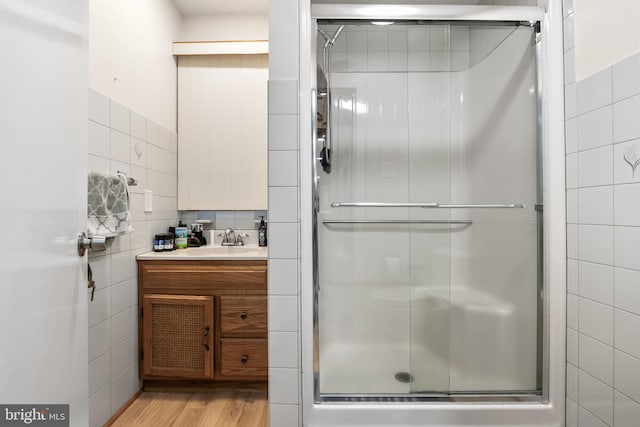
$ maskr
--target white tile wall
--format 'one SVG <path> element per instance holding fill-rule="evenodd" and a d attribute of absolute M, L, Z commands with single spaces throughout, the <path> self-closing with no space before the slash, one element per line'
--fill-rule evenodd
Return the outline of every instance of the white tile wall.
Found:
<path fill-rule="evenodd" d="M 571 154 L 567 154 L 566 159 L 566 185 L 568 189 L 577 188 L 578 184 L 578 153 L 573 153 Z"/>
<path fill-rule="evenodd" d="M 640 258 L 638 255 L 637 249 L 640 244 L 640 227 L 621 227 L 614 227 L 615 250 L 615 266 L 620 267 L 637 270 L 640 270 Z"/>
<path fill-rule="evenodd" d="M 612 67 L 613 79 L 613 101 L 615 102 L 640 93 L 640 56 L 634 55 L 616 64 Z"/>
<path fill-rule="evenodd" d="M 293 150 L 289 151 L 279 151 L 269 151 L 269 187 L 276 187 L 281 186 L 298 187 L 298 152 Z"/>
<path fill-rule="evenodd" d="M 621 393 L 616 391 L 614 394 L 614 413 L 615 425 L 618 427 L 632 427 L 637 425 L 640 418 L 640 404 L 634 401 Z"/>
<path fill-rule="evenodd" d="M 596 187 L 582 188 L 578 190 L 576 203 L 578 207 L 577 215 L 581 224 L 590 224 L 613 225 L 613 188 L 610 186 L 604 186 L 600 187 Z M 569 189 L 567 193 L 569 195 L 569 191 L 574 191 Z"/>
<path fill-rule="evenodd" d="M 270 8 L 269 16 L 270 26 L 269 137 L 269 224 L 268 231 L 269 253 L 269 306 L 270 362 L 269 379 L 270 421 L 273 426 L 299 426 L 300 385 L 299 354 L 299 267 L 299 235 L 298 100 L 298 11 L 299 3 L 294 0 L 284 0 Z M 345 51 L 348 43 L 361 51 L 360 66 L 368 67 L 367 58 L 367 32 L 355 35 L 343 34 L 335 45 L 334 59 L 343 71 L 347 67 Z M 371 66 L 381 68 L 388 67 L 388 57 L 373 53 Z M 383 34 L 371 34 L 372 40 L 388 43 Z"/>
<path fill-rule="evenodd" d="M 640 360 L 624 353 L 619 351 L 615 351 L 614 368 L 614 378 L 616 390 L 624 394 L 637 402 L 640 402 Z"/>
<path fill-rule="evenodd" d="M 640 183 L 638 184 L 615 185 L 614 190 L 614 209 L 615 214 L 614 221 L 614 225 L 636 226 L 640 226 Z"/>
<path fill-rule="evenodd" d="M 298 223 L 277 223 L 271 222 L 268 228 L 269 256 L 270 259 L 292 259 L 298 257 Z"/>
<path fill-rule="evenodd" d="M 105 421 L 109 419 L 112 413 L 111 410 L 111 383 L 109 383 L 92 395 L 90 396 L 89 403 L 89 411 L 90 427 L 98 427 L 103 425 Z"/>
<path fill-rule="evenodd" d="M 640 329 L 640 316 L 620 310 L 615 310 L 615 348 L 637 358 L 640 358 L 640 340 L 638 336 Z"/>
<path fill-rule="evenodd" d="M 579 338 L 578 334 L 575 330 L 569 329 L 567 331 L 567 362 L 577 366 L 578 365 L 579 349 Z"/>
<path fill-rule="evenodd" d="M 273 404 L 299 404 L 299 373 L 298 369 L 284 368 L 269 368 L 269 401 Z"/>
<path fill-rule="evenodd" d="M 577 367 L 569 363 L 568 362 L 566 369 L 567 385 L 566 383 L 567 395 L 568 397 L 578 402 L 578 371 Z"/>
<path fill-rule="evenodd" d="M 410 71 L 420 72 L 431 71 L 461 71 L 469 68 L 471 62 L 470 57 L 471 46 L 469 28 L 451 27 L 445 25 L 423 26 L 397 26 L 383 27 L 372 25 L 348 26 L 337 40 L 332 50 L 331 61 L 333 72 L 365 72 Z M 334 33 L 337 27 L 332 25 L 325 28 L 329 33 Z M 318 38 L 318 50 L 322 49 L 323 40 Z"/>
<path fill-rule="evenodd" d="M 177 167 L 176 148 L 173 144 L 175 135 L 138 113 L 89 88 L 89 127 L 88 136 L 89 170 L 108 173 L 120 170 L 138 180 L 138 186 L 130 186 L 130 209 L 135 231 L 132 235 L 118 237 L 106 252 L 90 254 L 89 259 L 97 289 L 93 301 L 89 302 L 89 330 L 90 426 L 101 426 L 134 394 L 139 390 L 137 355 L 137 271 L 135 255 L 152 250 L 153 235 L 176 223 L 178 218 L 176 207 Z M 154 212 L 144 214 L 142 193 L 146 188 L 154 191 Z"/>
<path fill-rule="evenodd" d="M 270 425 L 275 427 L 276 426 L 289 426 L 294 427 L 298 425 L 299 413 L 299 405 L 271 404 L 270 407 Z"/>
<path fill-rule="evenodd" d="M 613 105 L 613 138 L 614 142 L 621 142 L 633 139 L 640 138 L 640 121 L 637 120 L 637 112 L 640 111 L 640 95 L 619 101 Z"/>
<path fill-rule="evenodd" d="M 567 398 L 566 401 L 566 427 L 578 427 L 578 407 L 577 402 L 571 399 Z"/>
<path fill-rule="evenodd" d="M 579 279 L 580 277 L 579 294 L 581 297 L 590 299 L 611 306 L 614 300 L 614 268 L 608 265 L 592 263 L 591 262 L 579 261 Z"/>
<path fill-rule="evenodd" d="M 574 0 L 564 0 L 565 22 L 565 116 L 566 122 L 565 135 L 567 178 L 568 257 L 567 340 L 567 400 L 566 425 L 579 427 L 604 426 L 637 426 L 640 416 L 640 295 L 640 184 L 640 135 L 640 53 L 575 83 L 573 59 L 567 51 L 573 48 Z"/>
<path fill-rule="evenodd" d="M 578 255 L 581 260 L 604 264 L 613 265 L 613 227 L 609 226 L 587 225 L 579 225 L 579 242 L 578 244 L 579 248 Z"/>
<path fill-rule="evenodd" d="M 577 134 L 578 150 L 584 150 L 612 144 L 612 133 L 613 125 L 612 106 L 608 105 L 598 109 L 582 115 L 578 116 L 577 121 Z"/>
<path fill-rule="evenodd" d="M 575 295 L 579 295 L 579 262 L 574 259 L 567 259 L 567 287 L 568 293 Z"/>
<path fill-rule="evenodd" d="M 298 115 L 269 115 L 269 146 L 270 150 L 297 150 Z"/>
<path fill-rule="evenodd" d="M 614 312 L 612 307 L 607 305 L 603 304 L 584 298 L 580 298 L 579 303 L 579 332 L 589 336 L 611 346 L 613 345 L 614 321 Z"/>
<path fill-rule="evenodd" d="M 564 55 L 564 60 L 565 72 L 564 77 L 566 84 L 570 84 L 575 82 L 575 49 L 571 48 L 573 49 L 568 50 Z"/>
<path fill-rule="evenodd" d="M 581 115 L 608 105 L 612 104 L 612 75 L 611 68 L 608 68 L 577 82 L 577 113 Z"/>
<path fill-rule="evenodd" d="M 575 47 L 575 20 L 574 13 L 570 13 L 565 17 L 563 21 L 564 29 L 564 51 L 566 52 L 571 49 Z"/>
<path fill-rule="evenodd" d="M 269 9 L 270 68 L 269 97 L 269 222 L 268 232 L 269 252 L 269 353 L 269 382 L 270 426 L 300 426 L 300 382 L 299 295 L 299 234 L 298 101 L 298 43 L 299 2 L 295 0 L 284 0 L 272 4 Z M 347 33 L 338 38 L 333 55 L 336 66 L 346 69 Z M 367 34 L 365 33 L 350 42 L 359 44 L 365 59 Z M 378 63 L 372 65 L 384 67 L 384 58 L 377 58 Z M 372 37 L 385 38 L 381 34 Z"/>
<path fill-rule="evenodd" d="M 579 401 L 581 406 L 604 422 L 608 425 L 612 425 L 613 421 L 613 389 L 597 379 L 591 376 L 587 373 L 581 370 L 579 373 Z"/>
<path fill-rule="evenodd" d="M 578 201 L 578 189 L 568 189 L 566 192 L 567 216 L 567 223 L 574 224 L 578 224 L 578 208 L 579 210 Z"/>
<path fill-rule="evenodd" d="M 620 268 L 615 268 L 614 280 L 615 284 L 615 307 L 640 315 L 640 271 L 631 270 Z"/>
<path fill-rule="evenodd" d="M 576 84 L 575 83 L 565 86 L 565 118 L 569 119 L 577 116 L 577 111 L 576 88 Z"/>
<path fill-rule="evenodd" d="M 578 137 L 577 122 L 577 118 L 573 118 L 566 121 L 565 128 L 565 138 L 566 154 L 578 152 L 578 143 L 577 145 Z"/>
<path fill-rule="evenodd" d="M 585 372 L 601 381 L 609 386 L 613 386 L 613 379 L 614 375 L 613 368 L 613 356 L 614 358 L 613 348 L 601 342 L 584 335 L 580 335 L 579 340 L 579 366 L 580 370 Z"/>
<path fill-rule="evenodd" d="M 583 187 L 605 185 L 609 185 L 613 183 L 613 147 L 610 145 L 598 148 L 584 151 L 578 153 L 578 186 Z"/>
<path fill-rule="evenodd" d="M 298 343 L 298 334 L 295 332 L 272 332 L 269 336 L 269 359 L 271 367 L 298 368 L 299 364 Z"/>
<path fill-rule="evenodd" d="M 272 222 L 297 222 L 299 218 L 298 209 L 298 187 L 271 187 L 269 190 L 269 200 L 271 208 L 269 217 Z"/>
<path fill-rule="evenodd" d="M 274 295 L 269 297 L 269 305 L 268 309 L 269 315 L 269 327 L 271 331 L 287 332 L 294 332 L 298 331 L 298 315 L 297 296 L 284 296 Z"/>
<path fill-rule="evenodd" d="M 582 406 L 579 406 L 578 415 L 578 426 L 583 427 L 607 427 L 607 424 L 588 411 Z"/>

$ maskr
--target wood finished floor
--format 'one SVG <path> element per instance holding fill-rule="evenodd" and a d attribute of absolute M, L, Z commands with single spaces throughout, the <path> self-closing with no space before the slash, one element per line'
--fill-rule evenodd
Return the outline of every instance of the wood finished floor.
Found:
<path fill-rule="evenodd" d="M 211 390 L 181 391 L 144 391 L 111 426 L 162 427 L 168 426 L 181 427 L 196 427 L 200 426 L 217 427 L 269 427 L 267 387 L 266 385 L 249 389 L 226 388 Z"/>

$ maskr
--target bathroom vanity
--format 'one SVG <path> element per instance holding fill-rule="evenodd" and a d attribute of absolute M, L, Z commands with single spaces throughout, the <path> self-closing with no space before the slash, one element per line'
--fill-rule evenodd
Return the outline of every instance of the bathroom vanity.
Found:
<path fill-rule="evenodd" d="M 139 340 L 139 375 L 142 380 L 207 380 L 211 381 L 238 380 L 266 380 L 268 371 L 267 310 L 267 248 L 247 247 L 215 247 L 211 246 L 167 252 L 153 252 L 138 256 Z"/>

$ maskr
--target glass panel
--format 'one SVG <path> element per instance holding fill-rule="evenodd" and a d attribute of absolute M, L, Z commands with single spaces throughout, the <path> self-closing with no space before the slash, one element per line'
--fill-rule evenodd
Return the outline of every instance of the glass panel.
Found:
<path fill-rule="evenodd" d="M 531 27 L 503 28 L 469 28 L 471 51 L 482 47 L 485 40 L 500 40 L 497 46 L 484 48 L 488 53 L 467 71 L 458 74 L 459 97 L 451 98 L 462 119 L 451 125 L 451 199 L 453 203 L 523 203 L 526 209 L 460 209 L 451 211 L 451 216 L 473 220 L 473 226 L 450 235 L 451 239 L 450 387 L 455 392 L 523 391 L 536 389 L 537 351 L 537 215 L 535 208 L 537 193 L 537 100 L 534 31 Z"/>
<path fill-rule="evenodd" d="M 515 392 L 536 390 L 537 349 L 536 200 L 536 115 L 535 58 L 530 27 L 471 25 L 416 22 L 383 26 L 336 22 L 321 24 L 318 39 L 318 159 L 318 234 L 317 238 L 319 391 L 321 395 L 375 395 L 468 392 Z M 338 202 L 473 204 L 526 204 L 526 209 L 464 209 L 406 207 L 331 207 Z"/>

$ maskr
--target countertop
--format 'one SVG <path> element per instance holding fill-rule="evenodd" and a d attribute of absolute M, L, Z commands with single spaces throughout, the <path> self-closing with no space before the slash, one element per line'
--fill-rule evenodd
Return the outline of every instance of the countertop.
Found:
<path fill-rule="evenodd" d="M 255 245 L 235 246 L 227 246 L 209 245 L 211 246 L 194 247 L 183 249 L 177 249 L 173 251 L 161 252 L 150 252 L 138 255 L 136 260 L 267 260 L 268 256 L 268 248 Z"/>

